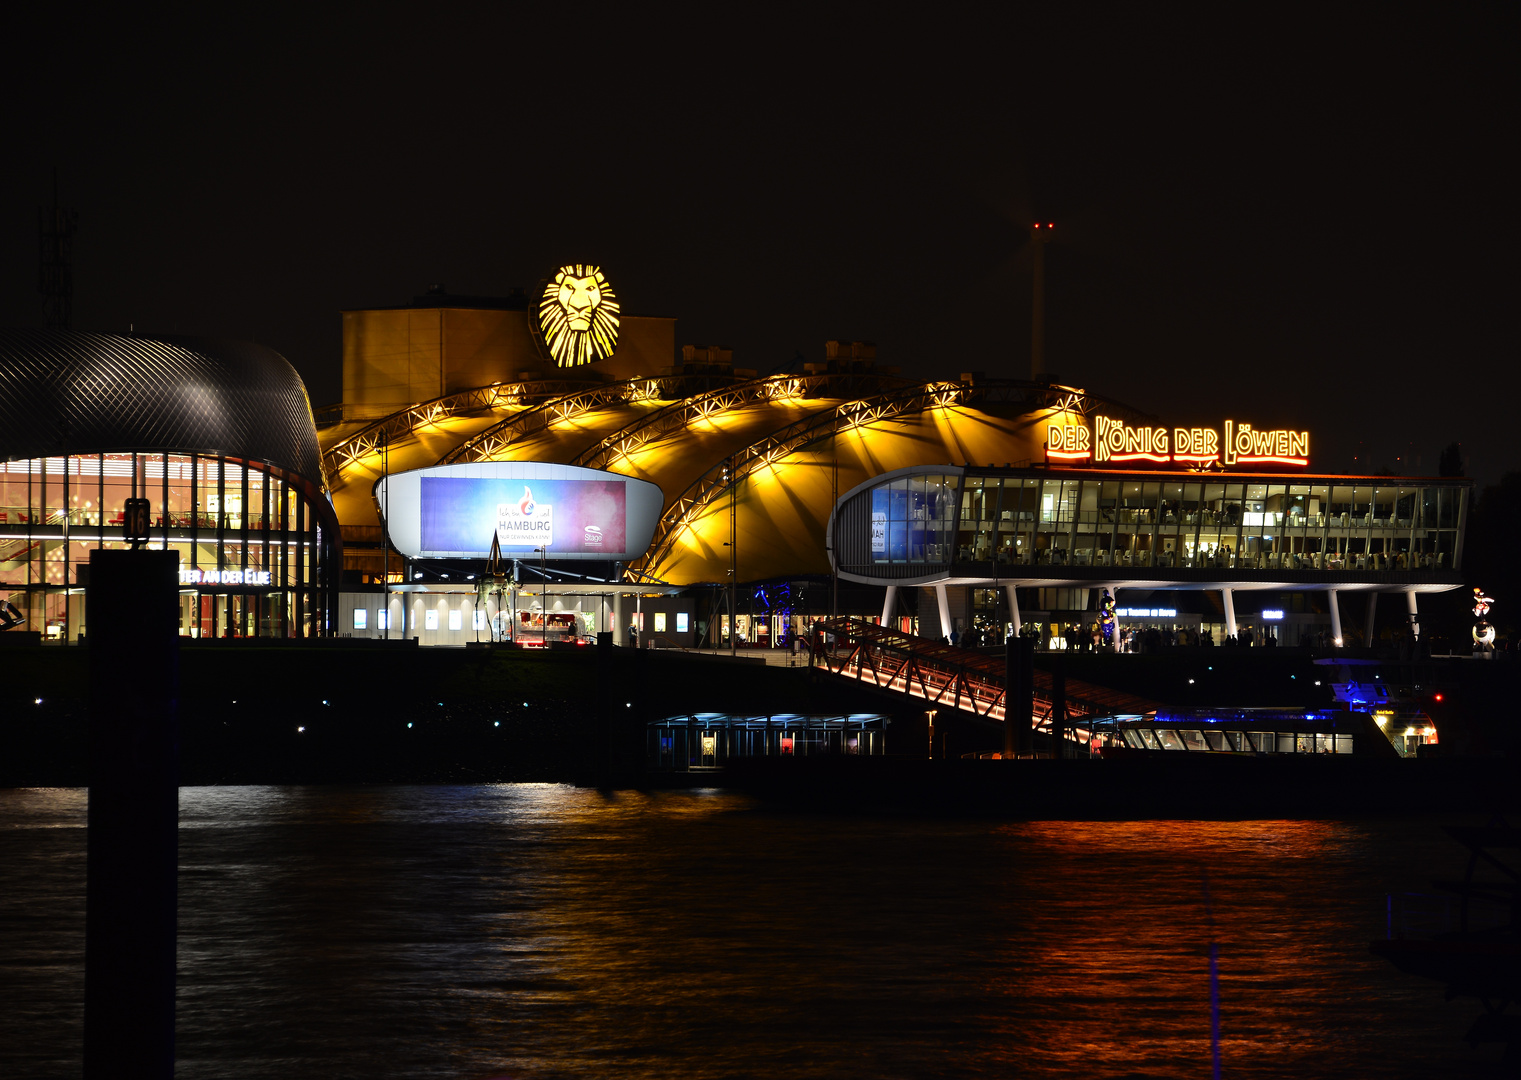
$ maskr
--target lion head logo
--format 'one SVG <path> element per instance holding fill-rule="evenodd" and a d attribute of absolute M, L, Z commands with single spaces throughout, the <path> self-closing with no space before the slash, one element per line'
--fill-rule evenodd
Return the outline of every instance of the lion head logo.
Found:
<path fill-rule="evenodd" d="M 619 323 L 619 304 L 601 269 L 592 265 L 572 264 L 561 267 L 546 283 L 540 299 L 538 325 L 545 347 L 556 364 L 561 367 L 571 367 L 596 362 L 611 356 L 616 346 Z"/>

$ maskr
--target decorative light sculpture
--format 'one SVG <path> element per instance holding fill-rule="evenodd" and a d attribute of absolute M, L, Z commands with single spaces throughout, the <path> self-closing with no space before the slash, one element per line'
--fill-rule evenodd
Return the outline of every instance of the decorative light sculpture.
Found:
<path fill-rule="evenodd" d="M 599 267 L 585 264 L 569 264 L 562 267 L 546 281 L 540 297 L 536 329 L 546 351 L 557 366 L 564 368 L 589 364 L 611 357 L 616 347 L 619 328 L 620 308 L 616 296 Z"/>
<path fill-rule="evenodd" d="M 1475 654 L 1488 654 L 1492 649 L 1496 634 L 1494 628 L 1486 619 L 1494 600 L 1483 593 L 1481 588 L 1475 586 L 1473 612 L 1476 620 L 1472 629 Z"/>

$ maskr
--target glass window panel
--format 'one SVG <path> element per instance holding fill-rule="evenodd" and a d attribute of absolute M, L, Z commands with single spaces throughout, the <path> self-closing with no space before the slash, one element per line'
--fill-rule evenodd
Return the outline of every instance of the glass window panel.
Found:
<path fill-rule="evenodd" d="M 1184 744 L 1176 731 L 1169 729 L 1155 729 L 1155 734 L 1163 749 L 1170 750 L 1184 750 Z"/>
<path fill-rule="evenodd" d="M 34 489 L 40 496 L 33 502 L 42 507 L 41 519 L 43 523 L 52 524 L 60 522 L 63 514 L 64 482 L 64 460 L 60 458 L 46 458 L 41 460 L 38 482 Z"/>
<path fill-rule="evenodd" d="M 1186 729 L 1177 732 L 1185 747 L 1191 751 L 1202 751 L 1206 749 L 1206 744 L 1201 730 L 1190 730 Z"/>
<path fill-rule="evenodd" d="M 244 512 L 242 486 L 244 469 L 240 466 L 229 462 L 223 462 L 223 484 L 221 510 L 225 529 L 238 530 L 242 529 Z"/>
<path fill-rule="evenodd" d="M 1276 752 L 1276 737 L 1274 732 L 1247 732 L 1251 749 L 1259 753 L 1271 753 Z"/>
<path fill-rule="evenodd" d="M 191 458 L 181 455 L 171 455 L 166 466 L 168 482 L 168 495 L 167 510 L 169 524 L 176 529 L 190 527 L 193 510 L 193 502 L 191 493 L 193 477 L 193 464 Z"/>
<path fill-rule="evenodd" d="M 265 474 L 256 469 L 249 469 L 247 473 L 248 485 L 248 528 L 262 530 L 265 526 L 264 494 L 265 490 Z"/>
<path fill-rule="evenodd" d="M 1296 742 L 1295 735 L 1290 732 L 1279 732 L 1276 739 L 1277 745 L 1277 752 L 1291 754 L 1295 752 L 1296 746 Z"/>
<path fill-rule="evenodd" d="M 1043 531 L 1048 531 L 1056 525 L 1060 512 L 1061 490 L 1062 481 L 1047 480 L 1042 482 L 1038 515 L 1038 520 Z"/>
<path fill-rule="evenodd" d="M 884 562 L 888 560 L 887 545 L 887 527 L 889 508 L 889 494 L 885 485 L 871 489 L 872 558 L 874 562 Z"/>
<path fill-rule="evenodd" d="M 97 457 L 70 456 L 67 460 L 69 518 L 72 525 L 99 524 L 99 470 Z"/>
<path fill-rule="evenodd" d="M 1233 752 L 1240 752 L 1250 748 L 1246 745 L 1242 732 L 1229 731 L 1224 733 L 1227 744 Z"/>
<path fill-rule="evenodd" d="M 1144 746 L 1148 749 L 1155 750 L 1162 749 L 1161 744 L 1152 730 L 1148 729 L 1137 729 Z"/>
<path fill-rule="evenodd" d="M 1138 732 L 1132 729 L 1127 729 L 1122 732 L 1124 737 L 1126 744 L 1133 749 L 1143 749 L 1145 748 Z"/>
<path fill-rule="evenodd" d="M 1210 750 L 1215 751 L 1225 751 L 1227 747 L 1224 733 L 1214 730 L 1204 732 L 1205 739 Z"/>
<path fill-rule="evenodd" d="M 29 523 L 29 503 L 31 465 L 29 461 L 0 462 L 0 524 L 9 525 Z"/>
<path fill-rule="evenodd" d="M 358 630 L 367 630 L 368 610 L 361 608 L 355 608 L 353 612 L 353 629 Z"/>
<path fill-rule="evenodd" d="M 1353 753 L 1353 742 L 1354 736 L 1350 734 L 1337 734 L 1335 737 L 1335 753 L 1340 754 L 1349 754 Z"/>
<path fill-rule="evenodd" d="M 1314 734 L 1299 734 L 1296 738 L 1296 752 L 1303 754 L 1310 754 L 1315 752 L 1315 744 L 1316 738 Z"/>
<path fill-rule="evenodd" d="M 221 506 L 218 490 L 220 471 L 220 463 L 214 458 L 198 458 L 196 466 L 196 510 L 199 527 L 212 529 L 216 528 Z"/>

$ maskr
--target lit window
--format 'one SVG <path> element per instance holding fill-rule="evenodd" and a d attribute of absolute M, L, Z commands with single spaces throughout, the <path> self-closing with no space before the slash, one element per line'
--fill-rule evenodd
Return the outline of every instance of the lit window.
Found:
<path fill-rule="evenodd" d="M 1185 748 L 1176 731 L 1169 729 L 1155 729 L 1155 735 L 1163 749 L 1181 751 Z"/>
<path fill-rule="evenodd" d="M 449 612 L 449 631 L 457 631 L 461 630 L 463 625 L 463 612 L 458 609 L 454 609 Z"/>
<path fill-rule="evenodd" d="M 666 632 L 667 626 L 667 620 L 666 613 L 662 612 L 658 612 L 654 614 L 654 630 L 657 634 Z"/>
<path fill-rule="evenodd" d="M 367 629 L 368 613 L 366 609 L 360 609 L 356 608 L 353 613 L 353 629 L 358 630 L 363 630 Z"/>
<path fill-rule="evenodd" d="M 689 632 L 689 617 L 687 613 L 676 613 L 676 632 L 683 634 Z"/>
<path fill-rule="evenodd" d="M 436 608 L 430 608 L 425 611 L 425 630 L 434 631 L 438 630 L 438 613 Z"/>

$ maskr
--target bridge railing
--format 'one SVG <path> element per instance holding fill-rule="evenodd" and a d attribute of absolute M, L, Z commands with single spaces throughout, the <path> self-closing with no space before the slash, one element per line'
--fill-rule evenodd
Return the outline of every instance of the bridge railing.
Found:
<path fill-rule="evenodd" d="M 820 651 L 816 660 L 831 672 L 921 699 L 939 707 L 956 708 L 993 721 L 1004 721 L 1007 690 L 1004 658 L 945 644 L 885 627 L 861 617 L 840 617 L 815 623 L 815 629 L 833 637 L 834 648 Z M 1072 679 L 1064 679 L 1066 723 L 1070 724 L 1091 717 L 1153 711 L 1156 704 L 1134 696 Z M 1038 729 L 1049 726 L 1055 696 L 1052 673 L 1036 668 L 1034 675 L 1032 721 Z"/>

